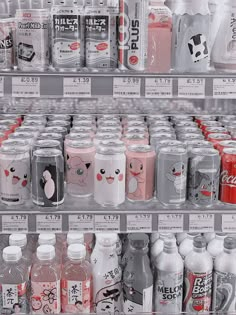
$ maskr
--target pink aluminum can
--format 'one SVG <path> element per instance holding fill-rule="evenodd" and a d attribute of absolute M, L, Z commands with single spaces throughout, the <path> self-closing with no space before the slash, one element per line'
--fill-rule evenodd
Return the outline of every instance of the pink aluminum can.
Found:
<path fill-rule="evenodd" d="M 125 137 L 122 138 L 122 140 L 125 144 L 126 146 L 135 145 L 147 145 L 149 144 L 149 140 L 146 138 L 145 134 L 135 134 L 131 133 L 133 134 L 126 134 Z"/>

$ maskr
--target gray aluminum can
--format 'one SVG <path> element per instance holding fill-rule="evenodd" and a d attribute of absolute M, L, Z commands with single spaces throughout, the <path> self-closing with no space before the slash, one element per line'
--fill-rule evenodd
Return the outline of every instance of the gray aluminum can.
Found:
<path fill-rule="evenodd" d="M 189 165 L 188 180 L 188 200 L 194 204 L 200 206 L 210 206 L 215 204 L 218 202 L 219 188 L 219 183 L 220 169 L 221 159 L 218 151 L 212 148 L 195 148 L 190 151 Z"/>
<path fill-rule="evenodd" d="M 175 205 L 177 206 L 183 204 L 186 200 L 187 178 L 188 157 L 186 148 L 174 147 L 168 147 L 166 148 L 161 148 L 158 155 L 157 172 L 157 197 L 162 204 L 167 205 Z"/>

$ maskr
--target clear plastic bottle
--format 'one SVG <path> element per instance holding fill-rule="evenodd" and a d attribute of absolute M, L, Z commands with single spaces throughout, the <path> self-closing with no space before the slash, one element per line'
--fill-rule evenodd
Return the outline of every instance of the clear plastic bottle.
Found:
<path fill-rule="evenodd" d="M 7 246 L 3 251 L 3 264 L 1 265 L 0 276 L 1 293 L 0 294 L 0 310 L 1 314 L 21 313 L 25 313 L 29 312 L 27 298 L 28 275 L 26 267 L 22 259 L 22 255 L 21 248 L 17 246 Z"/>
<path fill-rule="evenodd" d="M 68 247 L 73 244 L 84 244 L 84 234 L 80 233 L 68 233 L 67 235 L 66 242 L 66 246 L 63 247 L 62 262 L 62 264 L 65 264 L 67 260 L 68 254 L 67 256 Z"/>
<path fill-rule="evenodd" d="M 52 233 L 47 233 L 49 234 L 39 234 L 38 241 L 38 245 L 51 245 L 55 247 L 56 255 L 56 259 L 59 264 L 62 263 L 62 256 L 63 252 L 61 247 L 57 245 L 56 239 L 56 235 Z"/>
<path fill-rule="evenodd" d="M 227 235 L 228 234 L 222 233 L 216 233 L 216 234 L 215 238 L 211 241 L 210 242 L 207 247 L 207 250 L 211 256 L 213 260 L 222 252 L 223 252 L 224 248 L 224 240 Z"/>
<path fill-rule="evenodd" d="M 195 237 L 201 235 L 198 233 L 188 233 L 187 236 L 182 242 L 179 247 L 179 252 L 183 259 L 193 250 L 193 242 Z"/>
<path fill-rule="evenodd" d="M 32 267 L 31 272 L 31 310 L 32 314 L 46 314 L 48 313 L 59 314 L 61 310 L 60 285 L 60 268 L 55 259 L 55 250 L 54 246 L 50 245 L 42 245 L 37 248 L 36 258 L 37 258 Z"/>
<path fill-rule="evenodd" d="M 149 240 L 147 234 L 137 233 L 135 234 L 129 235 L 130 249 L 132 255 L 132 259 L 129 259 L 125 268 L 123 275 L 123 310 L 124 314 L 129 314 L 131 309 L 133 313 L 152 313 L 153 293 L 153 277 L 152 272 L 150 266 L 150 261 L 148 255 L 148 246 Z"/>
<path fill-rule="evenodd" d="M 22 254 L 22 260 L 25 264 L 29 271 L 30 272 L 32 261 L 32 253 L 27 247 L 27 238 L 26 234 L 11 234 L 9 237 L 9 245 L 12 246 L 18 246 L 21 248 Z"/>
<path fill-rule="evenodd" d="M 170 238 L 175 239 L 174 235 L 171 233 L 160 233 L 160 237 L 159 238 L 154 244 L 151 249 L 151 262 L 153 265 L 155 261 L 162 251 L 163 251 L 164 247 L 164 240 L 167 238 L 172 239 Z"/>
<path fill-rule="evenodd" d="M 66 264 L 63 266 L 61 279 L 61 283 L 62 313 L 90 313 L 92 309 L 92 268 L 90 264 L 86 259 L 86 247 L 81 244 L 73 244 L 68 246 Z"/>

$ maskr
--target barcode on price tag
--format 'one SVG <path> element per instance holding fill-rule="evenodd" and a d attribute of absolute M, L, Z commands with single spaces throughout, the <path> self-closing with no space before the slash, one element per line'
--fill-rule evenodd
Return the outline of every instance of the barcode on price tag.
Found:
<path fill-rule="evenodd" d="M 71 232 L 76 231 L 93 232 L 94 230 L 94 216 L 90 214 L 82 214 L 80 215 L 69 215 L 69 231 Z"/>
<path fill-rule="evenodd" d="M 213 97 L 219 99 L 231 99 L 236 97 L 236 79 L 232 78 L 218 78 L 213 80 Z"/>
<path fill-rule="evenodd" d="M 57 214 L 47 214 L 45 215 L 37 215 L 36 220 L 36 229 L 37 233 L 46 232 L 51 232 L 56 233 L 62 232 L 62 216 Z"/>
<path fill-rule="evenodd" d="M 110 214 L 112 215 L 95 215 L 95 231 L 98 232 L 106 231 L 113 232 L 119 232 L 120 230 L 120 215 L 114 215 Z"/>
<path fill-rule="evenodd" d="M 173 95 L 173 80 L 170 78 L 146 78 L 145 83 L 145 97 L 152 98 L 171 98 Z"/>
<path fill-rule="evenodd" d="M 137 231 L 147 233 L 151 233 L 152 231 L 152 214 L 137 214 L 135 215 L 127 215 L 127 232 L 133 232 Z"/>
<path fill-rule="evenodd" d="M 12 97 L 40 97 L 40 78 L 38 77 L 24 76 L 26 77 L 21 76 L 23 77 L 12 77 Z"/>
<path fill-rule="evenodd" d="M 229 233 L 235 233 L 236 231 L 236 215 L 227 214 L 223 214 L 222 217 L 222 232 Z"/>
<path fill-rule="evenodd" d="M 119 78 L 121 77 L 117 78 L 114 78 L 113 81 L 113 97 L 117 97 L 122 98 L 122 97 L 127 98 L 131 97 L 134 98 L 140 98 L 141 88 L 141 80 L 140 78 L 128 77 Z"/>
<path fill-rule="evenodd" d="M 196 99 L 205 97 L 205 79 L 201 78 L 179 78 L 178 81 L 178 97 L 183 98 L 196 98 Z"/>
<path fill-rule="evenodd" d="M 189 231 L 192 232 L 198 232 L 202 233 L 209 232 L 214 232 L 214 226 L 215 218 L 214 214 L 206 214 L 200 213 L 198 214 L 190 214 L 189 217 Z"/>
<path fill-rule="evenodd" d="M 0 77 L 0 97 L 3 97 L 4 95 L 4 77 Z"/>
<path fill-rule="evenodd" d="M 158 217 L 158 231 L 161 232 L 183 232 L 183 214 L 160 214 Z"/>
<path fill-rule="evenodd" d="M 91 97 L 91 78 L 87 77 L 72 77 L 70 78 L 64 78 L 63 91 L 64 98 L 65 97 L 77 97 L 84 98 L 82 97 L 88 98 L 86 97 Z"/>
<path fill-rule="evenodd" d="M 3 215 L 2 218 L 2 232 L 5 233 L 22 232 L 27 233 L 28 231 L 28 215 Z"/>

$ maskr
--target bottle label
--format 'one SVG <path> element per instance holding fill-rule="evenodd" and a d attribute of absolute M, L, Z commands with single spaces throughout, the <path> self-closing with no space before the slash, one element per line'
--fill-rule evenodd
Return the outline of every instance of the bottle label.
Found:
<path fill-rule="evenodd" d="M 92 290 L 91 279 L 84 281 L 74 281 L 62 280 L 62 311 L 65 313 L 90 313 L 91 307 Z"/>
<path fill-rule="evenodd" d="M 31 288 L 32 292 L 31 299 L 31 309 L 33 314 L 43 314 L 41 313 L 48 314 L 46 313 L 56 314 L 60 313 L 61 309 L 60 296 L 60 280 L 52 282 L 31 282 Z"/>
<path fill-rule="evenodd" d="M 27 299 L 26 295 L 27 287 L 26 282 L 23 283 L 18 285 L 10 284 L 2 284 L 1 287 L 1 314 L 5 313 L 8 308 L 8 310 L 10 309 L 11 310 L 15 313 L 26 313 L 27 311 Z"/>
<path fill-rule="evenodd" d="M 163 6 L 163 7 L 152 8 L 150 11 L 149 15 L 148 19 L 149 17 L 148 23 L 149 21 L 149 27 L 152 28 L 165 28 L 170 30 L 171 32 L 172 26 L 172 17 L 171 13 L 167 7 Z"/>
<path fill-rule="evenodd" d="M 236 275 L 231 273 L 227 273 L 216 271 L 214 274 L 214 280 L 213 301 L 213 311 L 220 312 L 232 312 L 232 313 L 236 311 Z"/>
<path fill-rule="evenodd" d="M 124 284 L 123 291 L 124 289 L 124 297 L 123 310 L 125 314 L 134 313 L 151 313 L 152 311 L 152 304 L 153 290 L 153 286 L 151 286 L 145 289 L 141 292 L 132 287 L 129 287 Z"/>
<path fill-rule="evenodd" d="M 204 273 L 195 273 L 185 269 L 185 294 L 183 306 L 184 307 L 184 311 L 189 312 L 202 312 L 209 311 L 211 306 L 212 283 L 212 271 Z"/>
<path fill-rule="evenodd" d="M 158 270 L 157 273 L 157 280 L 155 288 L 155 304 L 156 306 L 155 311 L 159 312 L 170 313 L 181 313 L 182 311 L 183 284 L 183 271 L 177 272 L 170 272 Z"/>

